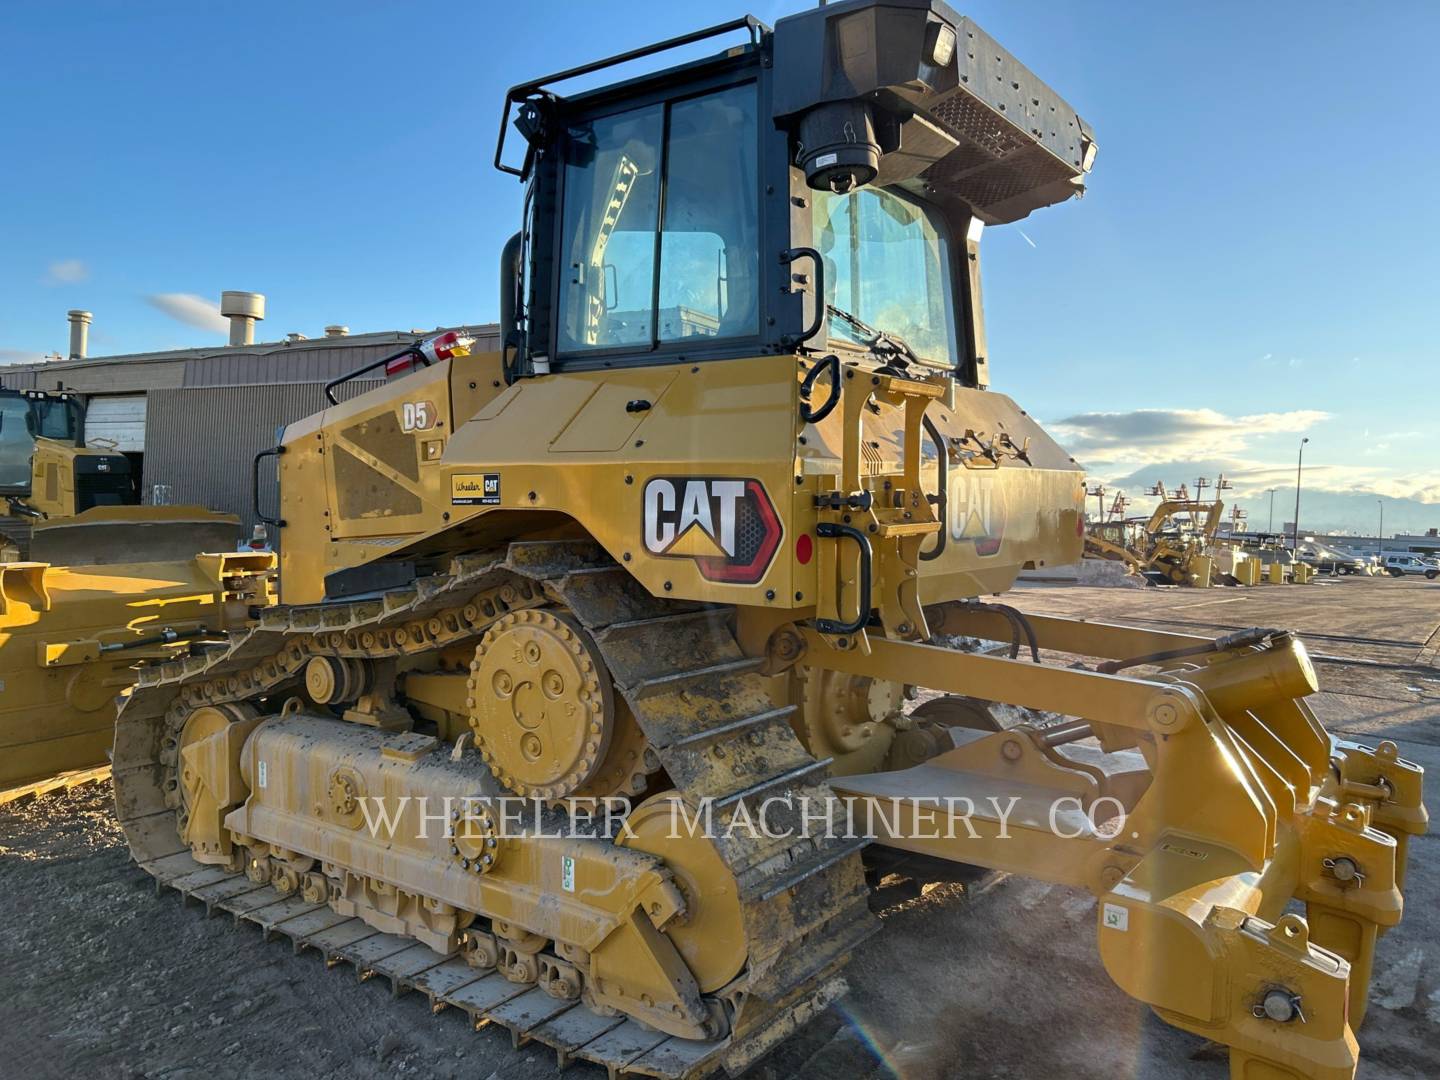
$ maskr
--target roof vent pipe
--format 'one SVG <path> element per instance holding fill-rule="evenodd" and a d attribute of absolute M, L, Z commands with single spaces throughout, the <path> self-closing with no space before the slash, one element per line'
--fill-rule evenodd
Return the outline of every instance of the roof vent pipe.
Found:
<path fill-rule="evenodd" d="M 92 312 L 77 309 L 68 311 L 67 315 L 70 326 L 70 336 L 69 359 L 83 359 L 87 355 L 88 341 L 88 329 L 92 319 Z"/>
<path fill-rule="evenodd" d="M 230 322 L 229 344 L 233 346 L 240 345 L 249 345 L 254 343 L 254 323 L 265 319 L 265 298 L 262 294 L 239 291 L 223 291 L 221 298 L 220 312 Z"/>
<path fill-rule="evenodd" d="M 348 335 L 350 329 L 345 325 L 334 324 L 325 326 L 324 331 L 325 337 L 330 338 L 344 337 Z"/>

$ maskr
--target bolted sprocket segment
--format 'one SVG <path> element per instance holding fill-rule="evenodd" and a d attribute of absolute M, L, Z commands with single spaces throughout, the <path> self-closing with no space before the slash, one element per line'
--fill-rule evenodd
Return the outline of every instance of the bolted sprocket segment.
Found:
<path fill-rule="evenodd" d="M 590 636 L 570 617 L 552 610 L 534 609 L 511 612 L 492 624 L 477 647 L 467 683 L 469 721 L 482 757 L 505 787 L 519 795 L 554 801 L 570 796 L 595 775 L 606 756 L 614 733 L 616 710 L 611 676 Z"/>

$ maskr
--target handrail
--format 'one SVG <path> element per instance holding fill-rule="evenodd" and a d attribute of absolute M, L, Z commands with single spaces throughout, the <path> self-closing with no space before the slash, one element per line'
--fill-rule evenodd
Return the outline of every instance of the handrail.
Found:
<path fill-rule="evenodd" d="M 260 474 L 260 461 L 267 456 L 273 456 L 277 457 L 286 451 L 282 445 L 259 451 L 254 457 L 252 469 L 252 508 L 256 519 L 265 524 L 280 528 L 285 527 L 286 523 L 283 518 L 272 518 L 266 515 L 261 509 L 259 488 Z"/>
<path fill-rule="evenodd" d="M 430 366 L 430 360 L 424 353 L 418 344 L 412 344 L 404 349 L 356 369 L 327 383 L 324 388 L 325 397 L 331 405 L 339 404 L 334 394 L 335 388 L 379 367 L 388 365 L 407 356 L 412 356 L 419 360 L 426 367 Z"/>
<path fill-rule="evenodd" d="M 504 100 L 494 161 L 494 166 L 500 171 L 523 178 L 524 170 L 503 164 L 502 159 L 509 123 L 511 108 L 550 83 L 561 82 L 613 66 L 622 64 L 744 28 L 750 32 L 752 44 L 758 43 L 761 34 L 769 31 L 769 27 L 752 15 L 746 16 L 682 35 L 528 81 L 511 87 Z"/>
<path fill-rule="evenodd" d="M 816 527 L 816 534 L 821 538 L 838 540 L 849 539 L 856 543 L 860 553 L 858 613 L 853 621 L 845 622 L 824 618 L 815 618 L 814 625 L 818 632 L 829 635 L 853 635 L 859 633 L 869 620 L 872 606 L 872 547 L 866 534 L 852 526 L 822 521 Z"/>
<path fill-rule="evenodd" d="M 842 388 L 839 357 L 832 353 L 816 362 L 802 380 L 799 392 L 801 400 L 800 405 L 800 417 L 807 424 L 818 423 L 827 417 L 840 401 Z M 810 399 L 815 384 L 821 374 L 828 369 L 831 373 L 831 393 L 820 408 L 812 410 L 810 406 Z"/>
<path fill-rule="evenodd" d="M 819 251 L 811 247 L 797 247 L 784 250 L 780 254 L 781 265 L 788 266 L 798 259 L 807 258 L 811 260 L 814 266 L 815 314 L 812 323 L 798 334 L 786 334 L 781 341 L 788 349 L 797 346 L 817 335 L 823 327 L 828 311 L 825 296 L 825 278 L 824 261 Z"/>

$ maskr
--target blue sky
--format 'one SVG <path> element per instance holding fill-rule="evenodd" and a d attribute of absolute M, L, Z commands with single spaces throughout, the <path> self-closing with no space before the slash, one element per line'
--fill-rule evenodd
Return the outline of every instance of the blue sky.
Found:
<path fill-rule="evenodd" d="M 1387 497 L 1387 528 L 1440 525 L 1440 487 L 1434 436 L 1440 339 L 1440 210 L 1429 180 L 1440 172 L 1432 52 L 1440 33 L 1440 5 L 1412 0 L 1360 8 L 1339 3 L 1077 4 L 983 1 L 962 8 L 1063 94 L 1095 127 L 1100 150 L 1087 196 L 986 235 L 985 280 L 994 384 L 1044 420 L 1112 491 L 1228 473 L 1254 524 L 1265 522 L 1269 486 L 1289 505 L 1297 441 L 1307 434 L 1305 497 L 1318 525 L 1364 527 Z M 267 339 L 342 321 L 355 331 L 434 326 L 495 317 L 498 249 L 517 224 L 519 185 L 489 168 L 500 99 L 512 82 L 743 13 L 730 3 L 330 4 L 12 3 L 0 15 L 0 364 L 64 348 L 66 308 L 93 309 L 92 353 L 119 353 L 222 342 L 208 303 L 229 287 L 267 294 Z M 805 5 L 763 2 L 748 9 L 768 22 Z"/>

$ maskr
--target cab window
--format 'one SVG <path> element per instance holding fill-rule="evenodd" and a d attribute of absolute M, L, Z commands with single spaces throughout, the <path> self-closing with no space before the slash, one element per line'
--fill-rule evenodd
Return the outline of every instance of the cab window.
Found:
<path fill-rule="evenodd" d="M 36 434 L 46 438 L 69 442 L 76 442 L 79 431 L 79 405 L 70 398 L 46 398 L 31 399 L 35 418 Z"/>
<path fill-rule="evenodd" d="M 558 351 L 562 356 L 619 349 L 647 349 L 693 337 L 730 338 L 759 333 L 756 88 L 751 83 L 677 101 L 658 104 L 568 127 L 565 147 Z"/>
<path fill-rule="evenodd" d="M 31 428 L 31 411 L 28 401 L 19 397 L 0 397 L 0 490 L 28 489 L 31 478 L 31 460 L 34 444 L 34 434 Z"/>
<path fill-rule="evenodd" d="M 934 210 L 890 189 L 866 187 L 847 195 L 814 192 L 812 218 L 815 243 L 824 260 L 825 298 L 829 306 L 828 331 L 832 342 L 867 345 L 877 332 L 902 339 L 918 357 L 937 366 L 954 367 L 958 361 L 954 292 L 949 241 L 943 220 Z"/>

